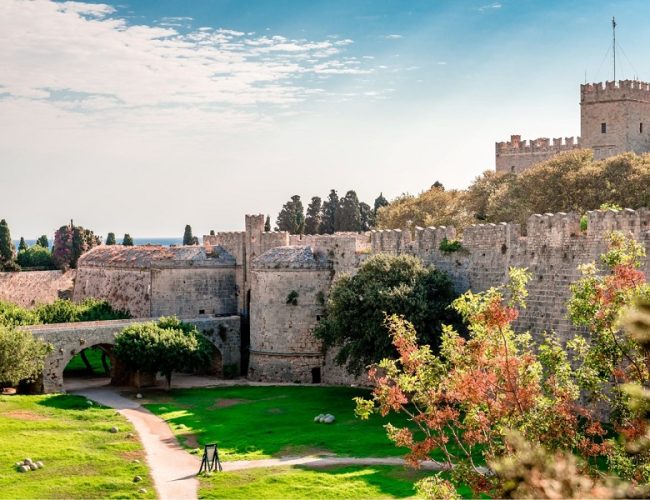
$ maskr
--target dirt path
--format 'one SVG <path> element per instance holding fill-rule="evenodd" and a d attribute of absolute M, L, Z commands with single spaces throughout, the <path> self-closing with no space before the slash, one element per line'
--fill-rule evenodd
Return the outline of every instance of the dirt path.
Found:
<path fill-rule="evenodd" d="M 198 481 L 195 476 L 199 469 L 200 461 L 197 457 L 186 452 L 180 445 L 166 422 L 142 407 L 136 402 L 121 396 L 114 391 L 114 389 L 106 388 L 91 388 L 80 390 L 75 392 L 103 405 L 114 408 L 127 418 L 134 426 L 145 449 L 147 460 L 159 499 L 166 500 L 174 500 L 197 499 Z"/>
<path fill-rule="evenodd" d="M 406 462 L 402 458 L 394 457 L 383 457 L 379 458 L 369 457 L 343 457 L 329 456 L 325 457 L 313 456 L 306 456 L 304 457 L 289 457 L 243 461 L 222 462 L 223 470 L 225 472 L 257 468 L 268 468 L 273 467 L 303 465 L 311 467 L 324 467 L 342 465 L 378 465 L 405 466 Z M 421 464 L 421 468 L 425 470 L 442 470 L 441 465 L 434 462 L 425 462 Z"/>

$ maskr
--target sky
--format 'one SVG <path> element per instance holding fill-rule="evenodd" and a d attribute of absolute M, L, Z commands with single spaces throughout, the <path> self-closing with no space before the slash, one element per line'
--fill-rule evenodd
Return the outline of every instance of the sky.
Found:
<path fill-rule="evenodd" d="M 191 224 L 195 234 L 243 229 L 245 213 L 269 213 L 273 221 L 284 202 L 298 193 L 306 206 L 312 196 L 325 197 L 330 189 L 353 190 L 370 205 L 381 191 L 389 200 L 403 193 L 417 194 L 438 180 L 448 188 L 464 188 L 483 171 L 494 168 L 494 143 L 519 133 L 523 138 L 579 136 L 579 84 L 611 79 L 611 16 L 617 17 L 617 77 L 650 80 L 649 33 L 650 2 L 643 0 L 599 1 L 521 0 L 120 0 L 116 2 L 56 2 L 48 0 L 0 0 L 0 217 L 8 221 L 14 238 L 50 234 L 71 219 L 103 236 L 109 231 L 140 237 L 181 235 L 185 224 Z"/>

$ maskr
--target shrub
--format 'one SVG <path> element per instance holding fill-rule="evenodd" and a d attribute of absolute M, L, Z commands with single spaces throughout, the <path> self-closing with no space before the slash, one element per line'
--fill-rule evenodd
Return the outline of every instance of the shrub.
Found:
<path fill-rule="evenodd" d="M 55 269 L 56 267 L 49 248 L 36 244 L 28 248 L 19 252 L 17 256 L 17 263 L 23 268 L 38 267 L 40 268 Z"/>
<path fill-rule="evenodd" d="M 462 249 L 462 243 L 458 240 L 448 240 L 446 237 L 441 240 L 439 247 L 439 250 L 444 253 L 451 253 L 456 252 Z"/>
<path fill-rule="evenodd" d="M 298 301 L 299 293 L 295 290 L 293 290 L 288 294 L 286 302 L 289 305 L 294 305 L 294 306 L 298 305 Z"/>
<path fill-rule="evenodd" d="M 0 325 L 0 387 L 13 386 L 22 381 L 34 381 L 42 372 L 45 358 L 52 347 L 39 340 L 34 338 L 30 332 Z"/>

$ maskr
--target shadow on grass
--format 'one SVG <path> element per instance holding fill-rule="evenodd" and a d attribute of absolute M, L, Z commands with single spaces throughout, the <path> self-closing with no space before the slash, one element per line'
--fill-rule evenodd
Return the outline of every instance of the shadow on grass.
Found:
<path fill-rule="evenodd" d="M 85 397 L 76 395 L 60 394 L 46 397 L 38 402 L 39 405 L 62 410 L 74 410 L 83 411 L 95 408 L 105 408 L 95 402 L 93 405 L 88 404 L 88 399 Z"/>

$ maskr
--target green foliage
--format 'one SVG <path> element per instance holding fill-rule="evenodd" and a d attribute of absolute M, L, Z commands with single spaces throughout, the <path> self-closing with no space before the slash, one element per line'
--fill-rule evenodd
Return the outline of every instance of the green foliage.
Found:
<path fill-rule="evenodd" d="M 270 217 L 271 216 L 267 215 L 265 220 L 264 229 L 265 232 L 271 232 L 271 226 Z M 211 234 L 214 234 L 214 231 L 212 231 Z"/>
<path fill-rule="evenodd" d="M 278 230 L 283 231 L 287 231 L 291 234 L 303 234 L 305 229 L 305 218 L 303 206 L 299 195 L 293 195 L 291 200 L 285 203 L 277 218 L 276 223 Z"/>
<path fill-rule="evenodd" d="M 458 240 L 448 240 L 445 236 L 441 241 L 439 245 L 439 250 L 444 253 L 451 253 L 456 252 L 462 249 L 462 243 Z"/>
<path fill-rule="evenodd" d="M 357 230 L 361 232 L 369 231 L 374 226 L 375 220 L 374 213 L 371 206 L 364 202 L 359 203 L 360 221 L 360 225 Z"/>
<path fill-rule="evenodd" d="M 322 222 L 322 201 L 320 197 L 316 196 L 311 198 L 311 200 L 307 208 L 305 222 L 305 234 L 320 234 Z"/>
<path fill-rule="evenodd" d="M 36 245 L 38 245 L 44 248 L 48 248 L 49 250 L 49 243 L 48 239 L 46 235 L 41 235 L 36 241 Z"/>
<path fill-rule="evenodd" d="M 421 480 L 416 483 L 416 488 L 418 495 L 427 499 L 436 499 L 453 500 L 461 498 L 456 489 L 451 482 L 438 475 L 434 476 L 431 476 Z"/>
<path fill-rule="evenodd" d="M 25 241 L 24 237 L 21 236 L 19 243 L 18 250 L 19 252 L 27 250 L 28 247 Z"/>
<path fill-rule="evenodd" d="M 0 270 L 13 270 L 12 264 L 15 258 L 15 247 L 11 239 L 10 229 L 4 218 L 0 222 Z"/>
<path fill-rule="evenodd" d="M 125 233 L 122 243 L 123 246 L 133 246 L 134 244 L 133 238 L 131 237 L 129 233 Z"/>
<path fill-rule="evenodd" d="M 107 245 L 116 245 L 116 240 L 115 233 L 111 232 L 110 231 L 107 235 L 105 243 Z"/>
<path fill-rule="evenodd" d="M 58 299 L 54 303 L 40 305 L 31 310 L 26 309 L 14 304 L 0 301 L 0 325 L 14 326 L 44 324 L 89 321 L 98 321 L 130 318 L 130 313 L 123 311 L 115 310 L 107 301 L 93 298 L 89 298 L 78 304 L 68 300 Z"/>
<path fill-rule="evenodd" d="M 588 227 L 588 219 L 587 215 L 582 215 L 584 216 L 581 216 L 579 224 L 580 224 L 580 230 L 583 232 L 587 231 Z"/>
<path fill-rule="evenodd" d="M 35 339 L 30 332 L 17 329 L 13 327 L 0 325 L 0 387 L 17 385 L 20 381 L 34 381 L 42 372 L 45 358 L 52 348 L 39 339 Z"/>
<path fill-rule="evenodd" d="M 48 247 L 46 247 L 36 244 L 28 248 L 19 252 L 17 258 L 18 264 L 23 268 L 31 268 L 36 267 L 41 268 L 52 269 L 56 268 L 52 255 Z"/>
<path fill-rule="evenodd" d="M 287 297 L 286 304 L 291 305 L 297 306 L 298 305 L 298 301 L 299 293 L 295 290 L 291 290 Z"/>
<path fill-rule="evenodd" d="M 340 201 L 340 204 L 335 226 L 337 231 L 352 232 L 361 230 L 361 214 L 358 196 L 355 191 L 351 190 L 350 189 Z"/>
<path fill-rule="evenodd" d="M 332 189 L 329 194 L 327 200 L 323 201 L 322 209 L 321 228 L 320 230 L 321 234 L 333 234 L 337 227 L 337 220 L 340 203 L 338 195 L 336 190 Z"/>
<path fill-rule="evenodd" d="M 227 380 L 235 379 L 240 375 L 240 371 L 238 363 L 227 363 L 229 364 L 224 364 L 223 369 L 223 378 Z"/>
<path fill-rule="evenodd" d="M 315 335 L 322 340 L 327 348 L 340 348 L 335 360 L 340 364 L 345 364 L 350 372 L 358 374 L 368 365 L 386 357 L 394 357 L 396 353 L 384 320 L 386 314 L 400 314 L 417 325 L 420 342 L 438 346 L 443 324 L 459 324 L 459 317 L 448 308 L 455 297 L 452 284 L 447 275 L 423 264 L 418 258 L 406 255 L 394 256 L 380 253 L 363 262 L 356 276 L 344 276 L 335 283 L 330 293 L 325 316 L 316 329 Z"/>
<path fill-rule="evenodd" d="M 192 325 L 182 322 L 174 317 L 160 318 L 157 323 L 151 322 L 131 325 L 125 328 L 117 335 L 113 352 L 116 357 L 128 368 L 135 371 L 164 374 L 169 388 L 171 385 L 172 372 L 180 370 L 201 370 L 209 367 L 213 348 L 211 343 Z"/>

